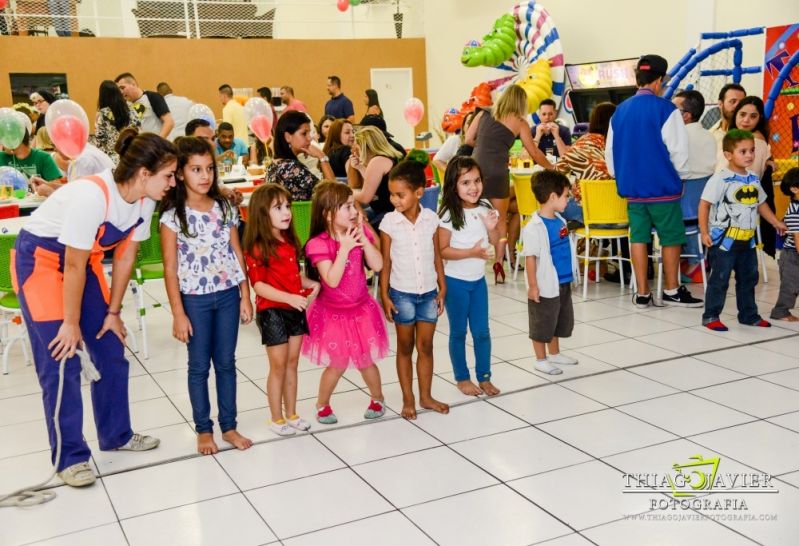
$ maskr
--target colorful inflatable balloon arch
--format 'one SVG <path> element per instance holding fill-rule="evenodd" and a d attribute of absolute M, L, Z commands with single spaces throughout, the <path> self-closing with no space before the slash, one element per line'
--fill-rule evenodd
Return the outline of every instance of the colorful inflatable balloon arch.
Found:
<path fill-rule="evenodd" d="M 448 133 L 460 129 L 464 116 L 479 106 L 491 105 L 490 91 L 502 91 L 508 84 L 517 84 L 526 91 L 528 98 L 528 111 L 534 113 L 543 99 L 553 98 L 558 106 L 564 92 L 564 60 L 559 34 L 550 15 L 542 5 L 534 0 L 517 3 L 510 12 L 496 20 L 489 34 L 485 35 L 482 41 L 472 40 L 466 44 L 461 56 L 462 65 L 469 67 L 487 66 L 513 72 L 508 76 L 482 83 L 473 89 L 469 98 L 462 104 L 460 109 L 451 108 L 444 116 L 441 128 Z"/>

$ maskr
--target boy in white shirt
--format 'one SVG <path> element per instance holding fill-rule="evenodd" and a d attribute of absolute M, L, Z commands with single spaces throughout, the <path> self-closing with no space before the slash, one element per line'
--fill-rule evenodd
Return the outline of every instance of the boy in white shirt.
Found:
<path fill-rule="evenodd" d="M 571 286 L 574 268 L 574 254 L 565 220 L 560 215 L 565 209 L 568 202 L 570 182 L 564 175 L 553 171 L 542 171 L 533 176 L 531 181 L 534 194 L 542 207 L 531 217 L 523 232 L 523 254 L 526 258 L 525 262 L 528 285 L 528 297 L 529 333 L 536 359 L 535 369 L 550 375 L 562 374 L 562 370 L 553 364 L 576 365 L 579 361 L 560 353 L 559 338 L 570 337 L 574 326 L 574 315 L 571 297 Z"/>

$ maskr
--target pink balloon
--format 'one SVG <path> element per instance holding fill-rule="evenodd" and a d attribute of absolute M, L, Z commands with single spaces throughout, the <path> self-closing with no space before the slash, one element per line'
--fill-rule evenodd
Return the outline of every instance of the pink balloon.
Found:
<path fill-rule="evenodd" d="M 72 159 L 78 157 L 84 149 L 88 139 L 88 132 L 86 127 L 81 120 L 74 116 L 68 115 L 62 115 L 53 121 L 48 133 L 54 144 L 62 154 Z"/>
<path fill-rule="evenodd" d="M 45 121 L 48 134 L 56 148 L 64 155 L 72 159 L 78 156 L 83 150 L 87 142 L 89 129 L 88 119 L 82 107 L 74 101 L 66 99 L 60 99 L 52 103 L 48 109 Z"/>
<path fill-rule="evenodd" d="M 413 127 L 417 126 L 424 115 L 424 106 L 421 100 L 415 97 L 412 97 L 406 101 L 403 113 L 406 122 Z"/>
<path fill-rule="evenodd" d="M 256 115 L 250 121 L 249 126 L 251 130 L 256 137 L 263 142 L 266 142 L 271 135 L 272 120 L 265 115 Z"/>
<path fill-rule="evenodd" d="M 349 7 L 349 0 L 338 0 L 337 3 L 337 9 L 341 12 L 346 12 Z"/>

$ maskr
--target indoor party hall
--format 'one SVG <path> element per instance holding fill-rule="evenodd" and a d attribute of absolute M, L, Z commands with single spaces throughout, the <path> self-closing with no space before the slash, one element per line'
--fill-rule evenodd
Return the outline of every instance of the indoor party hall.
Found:
<path fill-rule="evenodd" d="M 547 545 L 793 545 L 799 540 L 799 310 L 799 5 L 795 1 L 469 0 L 0 0 L 0 545 Z"/>

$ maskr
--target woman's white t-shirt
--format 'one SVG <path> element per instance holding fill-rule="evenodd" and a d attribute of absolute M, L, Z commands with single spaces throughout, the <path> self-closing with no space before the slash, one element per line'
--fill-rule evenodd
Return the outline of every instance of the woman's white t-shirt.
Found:
<path fill-rule="evenodd" d="M 30 216 L 30 220 L 24 225 L 24 230 L 39 237 L 56 238 L 61 244 L 82 250 L 89 250 L 93 248 L 99 226 L 108 221 L 123 232 L 134 225 L 143 217 L 143 222 L 134 230 L 133 241 L 143 241 L 150 237 L 150 221 L 155 208 L 155 201 L 148 198 L 131 203 L 126 202 L 121 196 L 110 169 L 96 175 L 104 180 L 108 189 L 109 199 L 107 208 L 103 190 L 93 181 L 86 179 L 78 179 L 68 183 L 51 194 L 39 208 Z"/>
<path fill-rule="evenodd" d="M 450 160 L 455 157 L 457 151 L 462 143 L 460 135 L 451 135 L 446 139 L 433 158 L 434 161 L 440 161 L 444 163 L 449 163 Z"/>
<path fill-rule="evenodd" d="M 452 233 L 449 247 L 456 249 L 468 249 L 474 247 L 477 242 L 487 240 L 488 232 L 480 216 L 485 215 L 491 210 L 486 206 L 481 205 L 474 208 L 464 210 L 464 224 L 460 230 L 454 230 L 449 214 L 445 214 L 439 225 Z M 451 277 L 467 281 L 475 281 L 484 277 L 486 261 L 480 258 L 468 258 L 456 260 L 446 260 L 444 266 L 445 275 Z"/>

